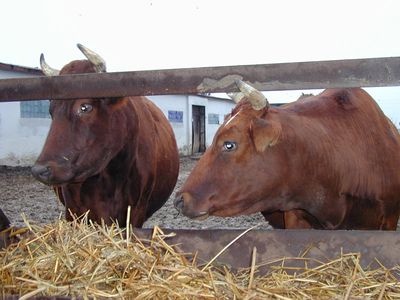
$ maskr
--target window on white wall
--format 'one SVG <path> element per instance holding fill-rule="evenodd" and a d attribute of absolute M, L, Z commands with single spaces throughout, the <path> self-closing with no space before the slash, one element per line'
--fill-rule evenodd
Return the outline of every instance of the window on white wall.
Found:
<path fill-rule="evenodd" d="M 20 102 L 20 114 L 21 118 L 50 118 L 49 109 L 49 101 L 45 100 L 39 100 L 37 101 L 26 101 Z"/>
<path fill-rule="evenodd" d="M 219 115 L 214 113 L 209 113 L 208 116 L 208 124 L 219 124 Z"/>
<path fill-rule="evenodd" d="M 183 111 L 176 111 L 168 110 L 168 120 L 173 123 L 183 123 Z"/>

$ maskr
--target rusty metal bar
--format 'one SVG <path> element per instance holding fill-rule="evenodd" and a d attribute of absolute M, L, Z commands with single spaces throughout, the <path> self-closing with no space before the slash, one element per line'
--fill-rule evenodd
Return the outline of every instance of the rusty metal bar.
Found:
<path fill-rule="evenodd" d="M 0 80 L 0 101 L 13 101 L 43 99 L 68 99 L 90 97 L 113 97 L 133 95 L 188 94 L 237 91 L 237 87 L 233 83 L 235 79 L 241 79 L 251 83 L 260 90 L 283 90 L 346 87 L 396 86 L 400 84 L 400 57 L 389 57 L 385 58 L 358 59 L 311 62 L 283 63 L 273 64 L 180 69 L 89 74 L 48 77 L 17 78 Z"/>
<path fill-rule="evenodd" d="M 364 267 L 369 265 L 377 267 L 375 258 L 389 269 L 400 263 L 399 251 L 400 247 L 400 236 L 399 232 L 379 231 L 341 231 L 319 230 L 254 230 L 247 233 L 230 247 L 217 259 L 218 263 L 227 264 L 235 269 L 249 267 L 253 248 L 257 247 L 257 264 L 285 257 L 299 257 L 307 250 L 305 257 L 317 259 L 323 261 L 339 258 L 342 253 L 361 253 L 360 264 Z M 198 252 L 198 261 L 208 262 L 231 241 L 237 237 L 244 230 L 164 230 L 165 233 L 175 232 L 177 236 L 166 240 L 169 244 L 177 244 L 184 253 L 193 253 Z M 151 229 L 135 229 L 135 233 L 141 237 L 151 239 Z M 298 262 L 287 259 L 286 266 L 296 266 Z"/>

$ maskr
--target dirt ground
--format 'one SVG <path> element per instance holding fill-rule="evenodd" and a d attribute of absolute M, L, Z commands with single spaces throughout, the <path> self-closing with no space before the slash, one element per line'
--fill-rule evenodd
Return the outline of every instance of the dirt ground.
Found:
<path fill-rule="evenodd" d="M 30 173 L 30 169 L 25 167 L 10 167 L 0 166 L 0 207 L 13 224 L 19 226 L 23 224 L 23 220 L 20 214 L 25 214 L 28 220 L 44 223 L 49 223 L 64 215 L 64 207 L 57 199 L 51 188 L 35 180 Z M 187 229 L 191 228 L 202 229 L 212 229 L 221 228 L 240 229 L 247 228 L 260 223 L 260 229 L 265 229 L 270 228 L 268 224 L 264 219 L 261 214 L 231 218 L 225 218 L 211 217 L 203 221 L 195 221 L 178 214 L 173 205 L 173 199 L 176 192 L 182 185 L 197 161 L 188 157 L 182 157 L 181 162 L 179 178 L 175 189 L 167 203 L 148 220 L 144 225 L 145 228 L 150 228 L 156 225 L 165 228 L 172 228 Z"/>

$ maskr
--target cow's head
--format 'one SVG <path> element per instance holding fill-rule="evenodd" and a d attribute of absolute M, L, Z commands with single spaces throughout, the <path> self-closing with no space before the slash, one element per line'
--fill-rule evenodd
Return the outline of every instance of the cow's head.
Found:
<path fill-rule="evenodd" d="M 120 109 L 124 104 L 125 99 L 94 99 L 87 98 L 72 100 L 50 100 L 50 111 L 52 122 L 44 147 L 32 170 L 34 177 L 46 184 L 57 185 L 65 183 L 80 182 L 102 170 L 109 162 L 123 147 L 124 135 L 128 132 L 124 126 L 126 117 Z M 76 60 L 66 65 L 59 71 L 54 69 L 47 65 L 42 54 L 40 60 L 43 73 L 48 76 L 85 73 L 106 72 L 106 66 L 104 60 L 98 55 L 84 46 L 78 44 L 79 49 L 83 52 L 88 60 Z"/>
<path fill-rule="evenodd" d="M 266 208 L 265 197 L 274 197 L 284 172 L 280 168 L 279 154 L 276 149 L 281 137 L 281 124 L 276 110 L 270 109 L 268 101 L 262 93 L 242 81 L 236 81 L 241 92 L 232 95 L 237 105 L 227 117 L 217 132 L 211 145 L 199 161 L 178 193 L 174 203 L 176 208 L 185 215 L 192 218 L 204 218 L 209 215 L 226 216 L 233 216 L 241 214 L 247 214 L 274 208 L 272 201 Z"/>

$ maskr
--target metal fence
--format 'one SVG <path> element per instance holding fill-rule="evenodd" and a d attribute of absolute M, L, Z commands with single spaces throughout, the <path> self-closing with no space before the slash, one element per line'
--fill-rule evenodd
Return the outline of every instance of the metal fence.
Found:
<path fill-rule="evenodd" d="M 181 94 L 192 94 L 236 91 L 235 79 L 240 79 L 250 83 L 259 90 L 288 90 L 345 87 L 371 87 L 394 86 L 400 85 L 400 57 L 393 57 L 389 58 L 377 58 L 308 62 L 270 64 L 197 68 L 145 71 L 99 73 L 72 75 L 66 75 L 51 77 L 13 78 L 0 80 L 0 101 L 12 101 L 46 99 L 67 99 L 92 97 L 116 97 L 121 96 Z"/>

